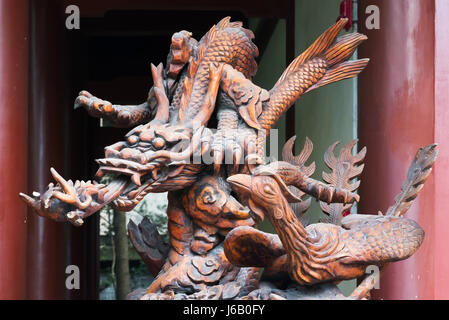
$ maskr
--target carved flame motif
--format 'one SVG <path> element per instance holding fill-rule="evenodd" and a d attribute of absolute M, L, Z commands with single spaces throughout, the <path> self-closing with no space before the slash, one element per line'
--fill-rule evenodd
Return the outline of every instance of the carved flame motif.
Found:
<path fill-rule="evenodd" d="M 323 180 L 337 188 L 343 188 L 355 192 L 360 184 L 360 180 L 351 183 L 351 181 L 361 175 L 364 167 L 361 163 L 364 159 L 366 154 L 366 146 L 359 153 L 354 156 L 352 155 L 352 151 L 358 140 L 353 140 L 342 148 L 337 159 L 334 154 L 335 149 L 339 142 L 335 143 L 329 147 L 324 156 L 325 163 L 333 171 L 330 173 L 323 172 Z M 351 208 L 352 204 L 343 205 L 341 204 L 328 204 L 320 201 L 321 210 L 329 215 L 329 222 L 333 224 L 340 225 L 343 217 L 343 213 Z"/>

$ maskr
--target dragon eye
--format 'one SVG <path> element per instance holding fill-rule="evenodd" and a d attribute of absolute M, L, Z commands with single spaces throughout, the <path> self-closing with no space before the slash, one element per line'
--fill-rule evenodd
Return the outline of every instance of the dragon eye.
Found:
<path fill-rule="evenodd" d="M 132 145 L 138 142 L 139 140 L 139 138 L 137 136 L 133 135 L 129 136 L 127 139 L 129 144 Z"/>
<path fill-rule="evenodd" d="M 160 149 L 164 147 L 165 146 L 165 142 L 163 138 L 158 137 L 156 138 L 152 141 L 152 143 L 155 149 Z"/>

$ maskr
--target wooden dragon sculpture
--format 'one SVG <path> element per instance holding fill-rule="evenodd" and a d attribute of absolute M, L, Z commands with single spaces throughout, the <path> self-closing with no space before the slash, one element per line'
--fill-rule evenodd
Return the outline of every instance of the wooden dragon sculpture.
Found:
<path fill-rule="evenodd" d="M 430 172 L 437 153 L 434 145 L 424 148 L 416 158 L 406 183 L 394 206 L 383 216 L 352 214 L 343 218 L 343 214 L 359 197 L 355 192 L 360 182 L 350 182 L 363 171 L 362 162 L 366 149 L 352 157 L 354 142 L 343 148 L 338 159 L 334 154 L 335 144 L 327 151 L 325 160 L 333 173 L 323 173 L 324 183 L 311 178 L 315 165 L 305 165 L 313 146 L 309 139 L 299 157 L 292 155 L 293 140 L 288 141 L 283 152 L 283 161 L 266 164 L 264 145 L 271 128 L 287 109 L 305 93 L 330 83 L 357 76 L 368 63 L 368 59 L 349 60 L 358 45 L 367 39 L 364 35 L 352 33 L 337 37 L 348 20 L 341 19 L 326 31 L 303 53 L 291 63 L 271 90 L 267 91 L 252 83 L 251 78 L 256 74 L 258 49 L 252 41 L 253 33 L 227 17 L 222 20 L 197 42 L 187 30 L 173 34 L 166 65 L 151 66 L 153 85 L 145 102 L 138 105 L 115 105 L 83 90 L 75 101 L 75 108 L 84 108 L 91 116 L 104 118 L 117 127 L 134 127 L 123 140 L 105 148 L 105 157 L 96 161 L 100 166 L 96 176 L 111 175 L 113 181 L 106 185 L 89 181 L 67 181 L 52 168 L 51 172 L 57 183 L 29 196 L 21 192 L 20 197 L 40 215 L 56 221 L 68 221 L 77 226 L 82 225 L 84 219 L 108 205 L 120 211 L 130 211 L 149 193 L 168 192 L 169 243 L 165 244 L 150 221 L 145 220 L 139 225 L 129 223 L 129 234 L 132 242 L 156 279 L 142 294 L 130 296 L 146 299 L 298 299 L 310 297 L 309 287 L 320 288 L 312 298 L 345 298 L 334 285 L 336 281 L 363 276 L 368 265 L 383 266 L 387 263 L 407 258 L 416 251 L 423 240 L 424 233 L 415 222 L 402 217 Z M 329 215 L 329 221 L 305 226 L 304 212 L 309 208 L 311 198 L 304 200 L 306 194 L 320 201 L 323 211 Z M 267 215 L 278 235 L 262 233 L 255 228 Z M 365 280 L 350 298 L 364 298 L 369 292 L 370 282 Z"/>

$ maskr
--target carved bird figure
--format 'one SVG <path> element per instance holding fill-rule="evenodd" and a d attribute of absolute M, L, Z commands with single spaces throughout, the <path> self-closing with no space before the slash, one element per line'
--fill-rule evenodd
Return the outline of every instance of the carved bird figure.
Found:
<path fill-rule="evenodd" d="M 386 263 L 405 259 L 411 256 L 420 246 L 424 238 L 424 232 L 415 221 L 397 215 L 364 215 L 352 214 L 342 219 L 341 224 L 319 223 L 304 227 L 288 203 L 299 200 L 289 189 L 286 183 L 293 184 L 308 193 L 314 195 L 310 190 L 317 189 L 309 186 L 318 184 L 304 183 L 311 178 L 304 178 L 299 167 L 286 162 L 280 162 L 260 167 L 251 175 L 239 174 L 229 177 L 227 181 L 232 185 L 237 192 L 247 198 L 248 206 L 260 216 L 267 216 L 278 234 L 279 239 L 255 229 L 247 227 L 234 229 L 225 240 L 225 252 L 229 260 L 238 266 L 257 266 L 288 273 L 291 278 L 301 285 L 310 285 L 321 282 L 351 279 L 362 276 L 369 265 L 381 266 Z M 431 145 L 421 154 L 431 154 L 431 161 L 415 161 L 412 180 L 419 182 L 420 187 L 414 189 L 412 200 L 422 188 L 422 183 L 429 174 L 436 155 L 432 156 L 435 146 Z M 332 198 L 332 192 L 322 192 L 328 195 L 326 201 L 345 203 L 354 201 L 346 189 L 338 192 L 341 196 Z M 403 197 L 396 202 L 407 202 L 407 209 L 410 205 L 409 196 L 407 200 Z M 263 252 L 263 255 L 248 255 L 247 251 Z M 283 246 L 284 254 L 279 253 L 279 240 Z M 324 186 L 322 190 L 335 190 Z M 416 171 L 416 163 L 421 164 Z M 402 191 L 409 194 L 412 190 Z M 416 173 L 421 179 L 416 179 Z M 266 246 L 273 246 L 272 250 Z"/>

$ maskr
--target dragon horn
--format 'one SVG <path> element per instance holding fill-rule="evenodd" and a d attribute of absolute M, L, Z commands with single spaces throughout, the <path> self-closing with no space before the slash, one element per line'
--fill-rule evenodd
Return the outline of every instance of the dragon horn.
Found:
<path fill-rule="evenodd" d="M 156 68 L 152 63 L 151 65 L 151 69 L 153 80 L 154 85 L 153 86 L 154 93 L 158 103 L 157 112 L 153 121 L 164 123 L 168 122 L 169 118 L 169 101 L 165 93 L 162 74 L 163 66 L 161 62 Z"/>

